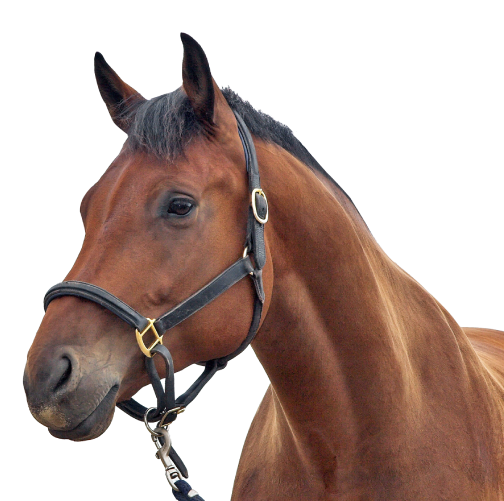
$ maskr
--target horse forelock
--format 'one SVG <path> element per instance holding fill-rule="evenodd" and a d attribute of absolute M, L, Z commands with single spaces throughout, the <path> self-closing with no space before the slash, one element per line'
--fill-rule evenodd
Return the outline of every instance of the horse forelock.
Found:
<path fill-rule="evenodd" d="M 127 146 L 133 151 L 144 151 L 150 153 L 163 160 L 173 161 L 183 154 L 189 142 L 194 138 L 202 134 L 205 129 L 203 124 L 198 120 L 189 100 L 180 88 L 173 92 L 148 100 L 128 111 L 131 116 L 131 124 L 128 134 Z"/>

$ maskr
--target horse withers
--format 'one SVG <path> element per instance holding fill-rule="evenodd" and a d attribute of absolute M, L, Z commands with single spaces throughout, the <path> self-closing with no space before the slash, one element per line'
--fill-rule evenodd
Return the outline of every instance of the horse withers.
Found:
<path fill-rule="evenodd" d="M 504 332 L 462 328 L 432 296 L 398 266 L 379 247 L 353 203 L 288 129 L 250 106 L 229 89 L 220 90 L 213 80 L 204 51 L 192 38 L 184 34 L 183 86 L 172 93 L 148 100 L 121 80 L 98 53 L 94 62 L 99 90 L 114 122 L 129 135 L 120 153 L 98 182 L 87 192 L 80 207 L 86 231 L 82 249 L 65 280 L 90 283 L 105 289 L 147 317 L 156 318 L 194 294 L 242 256 L 249 226 L 250 196 L 244 151 L 235 114 L 239 114 L 252 134 L 264 189 L 268 196 L 271 214 L 265 229 L 264 302 L 259 330 L 252 345 L 271 382 L 247 436 L 232 492 L 235 500 L 393 499 L 410 500 L 504 500 Z M 109 310 L 81 297 L 65 296 L 50 302 L 28 356 L 24 382 L 31 413 L 56 437 L 79 441 L 96 438 L 109 427 L 116 404 L 126 401 L 150 381 L 132 329 Z M 164 335 L 163 343 L 172 354 L 175 372 L 199 362 L 223 358 L 239 349 L 250 327 L 257 292 L 252 281 L 242 280 Z"/>

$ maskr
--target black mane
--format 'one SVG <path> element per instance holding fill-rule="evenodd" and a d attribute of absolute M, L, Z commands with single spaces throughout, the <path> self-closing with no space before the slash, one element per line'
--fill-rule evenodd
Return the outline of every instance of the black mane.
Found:
<path fill-rule="evenodd" d="M 205 133 L 205 127 L 197 118 L 187 96 L 180 88 L 171 93 L 163 95 L 145 102 L 131 111 L 132 124 L 129 132 L 128 145 L 133 151 L 140 150 L 149 151 L 160 158 L 173 161 L 182 154 L 192 139 Z M 276 144 L 290 153 L 313 170 L 321 173 L 338 188 L 351 200 L 341 187 L 334 181 L 293 134 L 290 128 L 276 121 L 268 115 L 260 111 L 255 110 L 249 102 L 244 100 L 228 87 L 221 90 L 230 107 L 240 115 L 251 132 L 253 136 L 268 142 Z"/>

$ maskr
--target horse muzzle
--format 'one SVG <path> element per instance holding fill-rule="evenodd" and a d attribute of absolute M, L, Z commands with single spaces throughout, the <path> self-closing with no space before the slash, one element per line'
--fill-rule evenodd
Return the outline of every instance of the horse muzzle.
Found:
<path fill-rule="evenodd" d="M 112 419 L 119 387 L 118 380 L 107 365 L 91 362 L 92 358 L 71 347 L 60 347 L 52 353 L 47 350 L 26 366 L 23 381 L 29 408 L 35 419 L 48 428 L 54 437 L 80 441 L 98 437 L 106 430 Z"/>

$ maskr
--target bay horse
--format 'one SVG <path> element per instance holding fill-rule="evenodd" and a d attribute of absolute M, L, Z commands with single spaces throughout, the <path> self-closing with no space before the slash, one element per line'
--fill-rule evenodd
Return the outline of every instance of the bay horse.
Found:
<path fill-rule="evenodd" d="M 347 194 L 335 183 L 287 127 L 258 111 L 229 89 L 220 90 L 213 79 L 204 51 L 191 37 L 183 34 L 183 87 L 149 101 L 120 79 L 98 52 L 94 61 L 99 90 L 114 123 L 129 135 L 121 151 L 98 182 L 86 194 L 80 207 L 86 233 L 81 251 L 65 280 L 91 283 L 105 289 L 152 319 L 189 297 L 243 255 L 250 201 L 244 152 L 234 113 L 240 114 L 252 135 L 264 189 L 269 198 L 270 216 L 265 228 L 264 302 L 260 326 L 252 345 L 271 383 L 253 421 L 244 446 L 233 489 L 233 500 L 504 500 L 504 332 L 460 327 L 437 300 L 383 252 Z M 105 308 L 83 298 L 66 296 L 50 303 L 28 355 L 24 381 L 30 411 L 55 437 L 77 441 L 98 438 L 110 425 L 116 404 L 126 401 L 149 382 L 140 350 L 128 325 Z M 198 362 L 226 357 L 242 344 L 252 319 L 255 291 L 251 281 L 241 280 L 225 293 L 168 332 L 162 341 L 172 354 L 175 372 Z M 161 377 L 165 368 L 153 357 Z"/>

